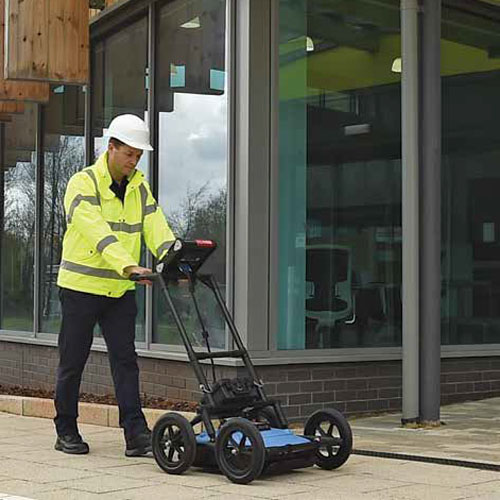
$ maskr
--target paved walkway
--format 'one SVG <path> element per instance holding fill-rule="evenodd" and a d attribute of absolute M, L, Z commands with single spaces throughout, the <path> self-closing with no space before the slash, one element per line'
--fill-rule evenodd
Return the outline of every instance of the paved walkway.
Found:
<path fill-rule="evenodd" d="M 367 418 L 355 419 L 351 422 L 356 440 L 355 445 L 357 449 L 405 454 L 411 454 L 456 460 L 462 460 L 495 464 L 500 466 L 500 397 L 486 400 L 446 406 L 441 409 L 441 420 L 445 423 L 441 427 L 432 429 L 410 429 L 402 428 L 400 424 L 401 414 L 395 414 Z"/>
<path fill-rule="evenodd" d="M 115 428 L 81 425 L 81 430 L 91 447 L 91 454 L 84 456 L 69 456 L 53 450 L 54 438 L 52 422 L 47 419 L 20 416 L 0 413 L 0 499 L 71 500 L 128 500 L 149 498 L 188 499 L 192 498 L 233 499 L 327 500 L 340 499 L 426 500 L 500 499 L 500 472 L 355 455 L 339 470 L 330 472 L 312 468 L 260 479 L 247 486 L 233 485 L 223 476 L 194 469 L 181 476 L 168 476 L 158 468 L 153 458 L 124 458 L 122 432 Z M 500 399 L 445 408 L 442 415 L 447 425 L 435 430 L 410 430 L 399 428 L 399 416 L 374 417 L 352 421 L 356 448 L 467 459 L 489 463 L 500 462 Z"/>

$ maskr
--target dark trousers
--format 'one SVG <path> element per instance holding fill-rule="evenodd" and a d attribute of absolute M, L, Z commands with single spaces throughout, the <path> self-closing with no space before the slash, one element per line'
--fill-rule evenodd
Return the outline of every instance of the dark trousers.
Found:
<path fill-rule="evenodd" d="M 55 400 L 56 416 L 54 420 L 58 435 L 77 433 L 78 402 L 80 385 L 83 371 L 90 352 L 95 324 L 99 322 L 107 348 L 119 411 L 120 426 L 124 429 L 126 437 L 131 437 L 143 431 L 147 426 L 141 407 L 139 392 L 139 371 L 134 343 L 137 309 L 134 291 L 128 292 L 120 298 L 113 298 L 74 291 L 61 288 L 60 295 L 62 310 L 62 323 L 58 341 L 60 358 L 57 376 Z"/>

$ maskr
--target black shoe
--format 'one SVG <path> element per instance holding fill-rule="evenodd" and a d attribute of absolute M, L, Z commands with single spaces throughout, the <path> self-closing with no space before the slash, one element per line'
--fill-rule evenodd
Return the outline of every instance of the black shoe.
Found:
<path fill-rule="evenodd" d="M 72 434 L 70 435 L 58 436 L 55 444 L 54 448 L 59 451 L 70 454 L 89 454 L 89 447 L 87 443 L 83 441 L 81 436 L 78 434 Z"/>
<path fill-rule="evenodd" d="M 125 455 L 128 457 L 134 457 L 143 456 L 152 451 L 151 440 L 151 432 L 148 428 L 140 433 L 130 438 L 126 438 L 126 446 Z"/>

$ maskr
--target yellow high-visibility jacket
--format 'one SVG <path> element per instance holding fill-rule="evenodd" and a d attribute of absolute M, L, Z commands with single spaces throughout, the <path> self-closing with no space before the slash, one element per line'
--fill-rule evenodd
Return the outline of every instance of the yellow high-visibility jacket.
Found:
<path fill-rule="evenodd" d="M 161 258 L 175 238 L 162 211 L 153 197 L 149 185 L 141 172 L 137 170 L 130 176 L 123 204 L 110 188 L 112 180 L 107 163 L 107 153 L 103 153 L 92 167 L 88 167 L 77 173 L 70 180 L 65 194 L 64 203 L 68 226 L 64 236 L 62 258 L 58 276 L 58 286 L 73 290 L 112 297 L 121 297 L 126 291 L 134 289 L 135 283 L 125 278 L 124 269 L 129 266 L 137 266 L 140 258 L 142 235 L 147 246 L 157 258 Z"/>

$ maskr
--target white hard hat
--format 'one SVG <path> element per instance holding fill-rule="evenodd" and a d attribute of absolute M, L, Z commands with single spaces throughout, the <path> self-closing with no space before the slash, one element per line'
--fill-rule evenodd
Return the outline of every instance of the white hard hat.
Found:
<path fill-rule="evenodd" d="M 150 145 L 149 136 L 149 130 L 147 125 L 142 119 L 135 115 L 131 114 L 124 114 L 114 118 L 105 134 L 105 136 L 116 139 L 134 148 L 142 150 L 152 151 L 153 147 Z"/>

